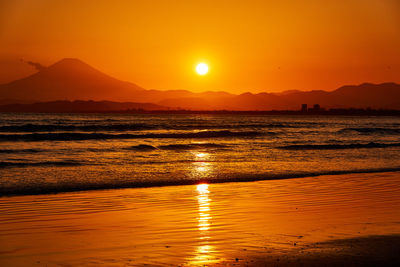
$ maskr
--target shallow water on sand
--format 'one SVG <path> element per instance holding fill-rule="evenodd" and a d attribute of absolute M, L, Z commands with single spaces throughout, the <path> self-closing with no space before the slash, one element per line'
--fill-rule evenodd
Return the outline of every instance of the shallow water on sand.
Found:
<path fill-rule="evenodd" d="M 226 263 L 251 264 L 249 257 L 264 257 L 283 254 L 294 249 L 303 249 L 315 242 L 363 236 L 400 234 L 400 172 L 386 173 L 335 175 L 293 179 L 237 183 L 211 184 L 89 191 L 51 195 L 0 197 L 0 266 L 91 266 L 101 265 L 114 266 L 129 265 L 142 266 L 147 263 L 152 266 L 177 265 L 209 265 Z"/>

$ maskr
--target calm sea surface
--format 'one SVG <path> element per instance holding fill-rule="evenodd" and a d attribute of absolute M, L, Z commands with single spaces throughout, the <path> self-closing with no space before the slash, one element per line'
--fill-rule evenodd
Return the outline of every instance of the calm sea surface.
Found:
<path fill-rule="evenodd" d="M 59 114 L 0 114 L 0 195 L 32 194 L 97 189 L 186 184 L 202 182 L 219 182 L 279 179 L 331 174 L 396 171 L 400 170 L 400 118 L 396 117 L 268 116 L 188 115 L 149 115 Z"/>

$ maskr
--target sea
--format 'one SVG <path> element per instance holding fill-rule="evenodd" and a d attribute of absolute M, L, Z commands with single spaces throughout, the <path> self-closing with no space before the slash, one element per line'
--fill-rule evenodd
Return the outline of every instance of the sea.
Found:
<path fill-rule="evenodd" d="M 0 118 L 0 196 L 44 194 L 87 190 L 184 185 L 203 183 L 241 182 L 261 180 L 270 180 L 344 174 L 400 171 L 400 117 L 342 116 L 287 116 L 265 115 L 155 114 L 23 114 L 1 113 Z"/>

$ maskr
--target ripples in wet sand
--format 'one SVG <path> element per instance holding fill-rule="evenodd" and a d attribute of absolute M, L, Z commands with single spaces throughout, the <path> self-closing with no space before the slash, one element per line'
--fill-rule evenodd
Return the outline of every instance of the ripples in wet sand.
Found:
<path fill-rule="evenodd" d="M 382 247 L 382 242 L 393 242 L 393 239 L 371 238 L 364 242 L 366 237 L 400 234 L 400 173 L 386 173 L 338 175 L 293 179 L 237 183 L 211 184 L 93 191 L 47 195 L 6 197 L 0 198 L 0 266 L 30 266 L 36 264 L 52 266 L 65 264 L 76 265 L 140 265 L 148 264 L 152 266 L 167 265 L 253 265 L 271 263 L 286 263 L 301 259 L 306 264 L 313 264 L 311 256 L 318 252 L 332 262 L 342 262 L 331 260 L 336 255 L 351 255 L 347 248 L 360 248 L 361 244 L 368 244 L 370 251 L 375 245 Z"/>

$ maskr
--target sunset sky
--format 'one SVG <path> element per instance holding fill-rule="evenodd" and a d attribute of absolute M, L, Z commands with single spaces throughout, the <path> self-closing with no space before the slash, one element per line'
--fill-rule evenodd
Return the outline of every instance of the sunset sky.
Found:
<path fill-rule="evenodd" d="M 147 89 L 185 89 L 195 91 L 222 90 L 234 93 L 246 92 L 277 91 L 292 89 L 310 90 L 315 89 L 332 90 L 344 84 L 357 84 L 365 82 L 400 82 L 400 0 L 358 0 L 250 1 L 217 1 L 213 0 L 193 1 L 112 1 L 0 0 L 0 84 L 35 73 L 35 69 L 20 60 L 32 60 L 47 65 L 66 57 L 78 58 L 114 77 L 135 83 Z M 208 63 L 209 74 L 202 76 L 196 74 L 195 65 L 200 62 Z"/>

